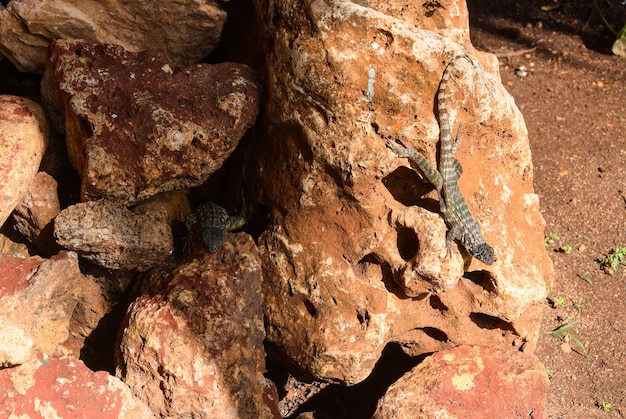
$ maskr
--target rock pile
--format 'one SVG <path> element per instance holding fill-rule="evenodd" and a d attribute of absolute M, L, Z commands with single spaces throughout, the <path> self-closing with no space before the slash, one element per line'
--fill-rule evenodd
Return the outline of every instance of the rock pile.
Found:
<path fill-rule="evenodd" d="M 532 164 L 523 118 L 498 78 L 496 59 L 471 47 L 465 3 L 455 0 L 407 6 L 394 1 L 362 5 L 346 1 L 254 0 L 256 40 L 246 30 L 219 44 L 227 13 L 214 1 L 159 2 L 159 8 L 145 1 L 108 2 L 96 10 L 85 2 L 12 0 L 0 8 L 0 52 L 21 72 L 43 73 L 40 94 L 29 98 L 0 94 L 0 215 L 3 224 L 0 246 L 0 376 L 2 416 L 55 414 L 59 417 L 179 417 L 266 418 L 313 414 L 306 395 L 359 384 L 372 374 L 385 348 L 395 344 L 416 361 L 386 390 L 369 398 L 374 417 L 473 417 L 544 416 L 547 377 L 533 353 L 544 300 L 553 272 L 543 244 L 543 223 L 532 187 Z M 459 65 L 451 82 L 450 120 L 464 131 L 456 156 L 463 170 L 458 184 L 486 239 L 496 250 L 496 262 L 489 267 L 474 259 L 460 246 L 446 247 L 447 227 L 437 204 L 439 197 L 417 169 L 385 147 L 387 138 L 401 140 L 436 165 L 440 132 L 435 102 L 443 68 L 452 57 L 466 53 L 475 58 L 477 66 Z M 242 231 L 226 234 L 226 243 L 217 252 L 204 248 L 187 221 L 192 208 L 209 199 L 242 213 L 249 221 Z M 242 62 L 253 62 L 260 53 L 230 46 L 260 44 L 265 62 L 257 68 L 231 62 L 205 63 L 218 46 Z M 234 11 L 227 16 L 235 21 L 245 15 Z"/>

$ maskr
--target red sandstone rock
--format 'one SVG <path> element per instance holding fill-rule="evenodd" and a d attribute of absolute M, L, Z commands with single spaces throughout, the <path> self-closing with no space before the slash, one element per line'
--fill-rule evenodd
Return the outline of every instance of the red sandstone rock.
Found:
<path fill-rule="evenodd" d="M 52 233 L 53 225 L 52 221 L 60 212 L 60 205 L 57 193 L 57 183 L 51 176 L 44 172 L 39 172 L 34 178 L 32 183 L 20 202 L 16 207 L 13 213 L 13 217 L 15 221 L 15 228 L 40 250 L 44 253 L 49 254 L 54 254 L 59 250 L 56 244 Z"/>
<path fill-rule="evenodd" d="M 164 417 L 272 418 L 277 417 L 277 396 L 262 375 L 264 371 L 263 328 L 261 287 L 262 277 L 260 261 L 255 244 L 250 237 L 242 233 L 236 235 L 228 233 L 228 242 L 221 252 L 210 254 L 200 248 L 197 255 L 171 270 L 153 271 L 143 283 L 143 294 L 131 304 L 121 340 L 117 375 L 129 385 L 136 396 L 145 401 L 155 413 Z"/>
<path fill-rule="evenodd" d="M 374 418 L 381 419 L 413 418 L 418 419 L 443 418 L 460 419 L 505 418 L 547 418 L 546 405 L 549 382 L 544 366 L 532 355 L 514 351 L 499 350 L 491 348 L 464 345 L 453 349 L 435 353 L 402 377 L 390 387 L 385 395 L 379 402 Z"/>
<path fill-rule="evenodd" d="M 61 246 L 76 251 L 87 259 L 107 268 L 143 271 L 166 263 L 166 259 L 173 251 L 173 239 L 165 211 L 154 211 L 144 215 L 135 214 L 122 205 L 103 200 L 77 204 L 64 209 L 55 220 L 54 235 Z"/>
<path fill-rule="evenodd" d="M 46 146 L 47 137 L 47 127 L 45 115 L 41 107 L 31 100 L 14 96 L 0 95 L 0 225 L 3 224 L 27 190 L 37 172 Z"/>
<path fill-rule="evenodd" d="M 42 90 L 50 111 L 56 114 L 55 120 L 66 128 L 68 153 L 82 180 L 82 196 L 84 201 L 105 198 L 132 204 L 160 192 L 198 186 L 220 167 L 255 120 L 260 106 L 260 87 L 256 84 L 254 72 L 245 65 L 226 63 L 213 65 L 203 64 L 185 67 L 175 64 L 165 56 L 148 52 L 132 53 L 113 45 L 96 45 L 74 40 L 54 42 L 50 63 L 45 75 Z"/>
<path fill-rule="evenodd" d="M 217 2 L 210 0 L 194 0 L 154 2 L 143 0 L 110 1 L 94 3 L 90 1 L 80 0 L 23 0 L 10 2 L 5 10 L 0 6 L 0 49 L 21 71 L 42 73 L 46 65 L 50 42 L 56 39 L 82 39 L 97 43 L 108 43 L 120 45 L 131 51 L 139 51 L 149 49 L 167 53 L 174 61 L 184 64 L 199 62 L 213 50 L 219 41 L 226 14 Z"/>
<path fill-rule="evenodd" d="M 80 360 L 67 356 L 50 358 L 41 355 L 36 359 L 17 367 L 0 370 L 0 418 L 55 418 L 124 419 L 146 419 L 155 417 L 145 404 L 133 396 L 127 386 L 119 380 L 103 371 L 97 372 L 90 371 Z"/>
<path fill-rule="evenodd" d="M 265 273 L 264 290 L 268 340 L 308 373 L 321 380 L 356 383 L 368 376 L 386 344 L 395 340 L 412 355 L 442 350 L 464 343 L 533 351 L 538 336 L 542 305 L 552 279 L 552 267 L 543 242 L 543 222 L 532 183 L 532 164 L 526 128 L 514 101 L 500 82 L 496 57 L 476 51 L 470 44 L 466 4 L 459 0 L 437 1 L 426 14 L 411 8 L 405 21 L 397 10 L 404 10 L 405 2 L 332 3 L 309 0 L 254 1 L 267 43 L 268 138 L 259 160 L 260 195 L 270 209 L 270 226 L 259 240 Z M 456 155 L 464 170 L 458 185 L 485 238 L 495 249 L 497 262 L 489 267 L 471 258 L 456 244 L 447 253 L 445 237 L 448 229 L 439 210 L 436 193 L 408 163 L 385 147 L 386 138 L 400 139 L 435 165 L 440 134 L 435 103 L 445 65 L 456 55 L 470 53 L 483 68 L 462 64 L 449 84 L 449 112 L 454 129 L 463 121 L 465 131 Z"/>
<path fill-rule="evenodd" d="M 83 278 L 79 270 L 77 256 L 72 252 L 63 252 L 47 260 L 36 256 L 25 259 L 7 256 L 0 256 L 0 327 L 0 366 L 10 366 L 25 363 L 33 359 L 36 350 L 49 355 L 54 354 L 61 343 L 67 339 L 70 320 L 77 303 Z"/>

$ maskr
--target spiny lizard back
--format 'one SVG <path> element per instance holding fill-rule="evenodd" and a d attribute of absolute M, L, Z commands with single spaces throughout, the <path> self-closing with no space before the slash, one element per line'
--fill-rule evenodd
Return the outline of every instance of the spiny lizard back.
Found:
<path fill-rule="evenodd" d="M 449 63 L 444 70 L 437 93 L 438 116 L 440 129 L 440 150 L 438 170 L 433 169 L 428 163 L 426 159 L 410 148 L 406 147 L 402 149 L 398 148 L 388 140 L 386 145 L 400 157 L 407 157 L 413 161 L 436 188 L 440 198 L 440 208 L 443 217 L 449 228 L 446 238 L 447 246 L 450 252 L 453 240 L 459 240 L 469 253 L 483 262 L 490 265 L 494 262 L 494 250 L 482 237 L 479 226 L 473 218 L 461 193 L 458 186 L 458 179 L 462 173 L 462 167 L 456 158 L 456 154 L 462 134 L 462 126 L 459 126 L 456 137 L 452 138 L 450 123 L 450 118 L 447 106 L 450 98 L 449 84 L 454 66 L 459 60 L 466 59 L 475 70 L 476 65 L 470 57 L 466 55 L 455 56 Z"/>

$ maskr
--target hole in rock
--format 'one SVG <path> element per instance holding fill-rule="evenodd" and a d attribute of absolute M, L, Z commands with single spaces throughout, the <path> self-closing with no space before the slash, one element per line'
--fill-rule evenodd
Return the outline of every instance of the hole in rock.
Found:
<path fill-rule="evenodd" d="M 382 179 L 383 184 L 393 197 L 397 201 L 406 206 L 416 205 L 427 209 L 432 212 L 439 212 L 439 205 L 436 199 L 423 197 L 435 188 L 432 185 L 426 182 L 419 176 L 417 172 L 408 167 L 400 166 Z"/>
<path fill-rule="evenodd" d="M 362 382 L 352 386 L 333 384 L 327 386 L 301 405 L 288 418 L 295 419 L 301 414 L 307 412 L 314 412 L 313 417 L 317 419 L 361 419 L 371 418 L 375 411 L 378 400 L 384 395 L 390 385 L 422 361 L 427 356 L 411 357 L 403 352 L 400 345 L 393 343 L 388 343 L 385 348 L 370 375 Z"/>
<path fill-rule="evenodd" d="M 369 324 L 370 318 L 369 312 L 365 309 L 366 310 L 359 310 L 361 309 L 357 310 L 357 320 L 358 320 L 360 324 L 364 325 L 366 328 Z"/>
<path fill-rule="evenodd" d="M 494 329 L 498 329 L 506 331 L 514 331 L 514 329 L 510 323 L 501 319 L 500 318 L 482 313 L 473 312 L 469 316 L 472 322 L 476 324 L 480 328 L 492 330 Z"/>
<path fill-rule="evenodd" d="M 431 338 L 438 341 L 444 342 L 448 342 L 449 338 L 445 332 L 439 329 L 432 327 L 426 327 L 419 329 L 420 330 L 425 334 Z"/>
<path fill-rule="evenodd" d="M 413 259 L 417 254 L 419 247 L 419 240 L 417 235 L 413 229 L 404 227 L 398 227 L 397 230 L 397 245 L 399 253 L 402 258 L 407 261 Z"/>
<path fill-rule="evenodd" d="M 303 300 L 303 303 L 307 311 L 311 316 L 315 318 L 317 315 L 317 310 L 314 305 L 313 303 L 308 300 Z"/>
<path fill-rule="evenodd" d="M 369 253 L 364 256 L 358 261 L 357 266 L 360 273 L 364 275 L 368 273 L 370 269 L 374 266 L 381 266 L 383 262 L 382 258 L 378 254 L 374 253 Z"/>
<path fill-rule="evenodd" d="M 400 299 L 404 299 L 409 298 L 403 291 L 401 287 L 394 281 L 393 274 L 389 265 L 381 256 L 375 253 L 371 253 L 362 257 L 358 262 L 358 266 L 362 274 L 366 274 L 370 270 L 372 265 L 378 265 L 380 268 L 383 284 L 388 292 Z"/>
<path fill-rule="evenodd" d="M 488 271 L 478 270 L 480 271 L 470 271 L 465 273 L 464 277 L 473 283 L 480 286 L 486 291 L 490 293 L 496 293 L 496 288 L 494 283 L 492 280 L 491 276 Z"/>
<path fill-rule="evenodd" d="M 430 306 L 434 309 L 440 311 L 446 311 L 448 310 L 447 306 L 443 303 L 439 297 L 435 295 L 430 295 L 429 302 Z"/>
<path fill-rule="evenodd" d="M 79 127 L 81 131 L 85 137 L 90 138 L 93 134 L 93 129 L 91 124 L 87 119 L 83 117 L 79 117 L 78 119 L 79 123 Z"/>

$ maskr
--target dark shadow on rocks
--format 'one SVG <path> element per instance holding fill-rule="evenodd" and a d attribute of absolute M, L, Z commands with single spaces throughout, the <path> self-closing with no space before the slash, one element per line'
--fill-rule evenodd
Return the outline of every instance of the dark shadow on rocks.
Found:
<path fill-rule="evenodd" d="M 400 166 L 382 179 L 383 184 L 393 197 L 397 201 L 406 206 L 410 206 L 415 205 L 423 207 L 432 212 L 439 212 L 439 205 L 436 200 L 423 197 L 435 188 L 422 179 L 417 172 L 408 167 Z"/>
<path fill-rule="evenodd" d="M 350 387 L 334 384 L 329 385 L 303 404 L 292 414 L 288 418 L 294 419 L 300 414 L 307 412 L 313 412 L 314 419 L 359 419 L 371 418 L 375 411 L 378 400 L 384 396 L 389 386 L 422 361 L 426 356 L 410 357 L 403 352 L 400 345 L 390 342 L 383 351 L 381 356 L 369 377 L 360 383 Z"/>
<path fill-rule="evenodd" d="M 80 353 L 80 359 L 87 367 L 93 371 L 107 371 L 110 375 L 115 375 L 115 354 L 119 327 L 126 313 L 129 304 L 118 304 L 109 312 L 102 317 L 93 331 L 86 339 Z"/>
<path fill-rule="evenodd" d="M 551 8 L 545 1 L 535 0 L 520 2 L 513 0 L 468 0 L 467 4 L 470 14 L 470 26 L 474 29 L 481 30 L 501 38 L 508 38 L 512 41 L 520 43 L 520 50 L 523 46 L 532 47 L 534 42 L 515 30 L 511 29 L 511 25 L 506 25 L 506 20 L 516 22 L 515 27 L 531 24 L 536 27 L 539 22 L 547 32 L 554 31 L 569 35 L 579 36 L 587 48 L 605 54 L 611 54 L 611 45 L 615 39 L 609 29 L 603 27 L 603 22 L 598 11 L 591 0 L 575 0 L 565 3 L 552 4 Z M 619 30 L 626 21 L 626 7 L 618 2 L 610 2 L 599 0 L 598 3 L 604 16 L 615 29 Z"/>

